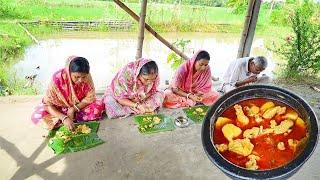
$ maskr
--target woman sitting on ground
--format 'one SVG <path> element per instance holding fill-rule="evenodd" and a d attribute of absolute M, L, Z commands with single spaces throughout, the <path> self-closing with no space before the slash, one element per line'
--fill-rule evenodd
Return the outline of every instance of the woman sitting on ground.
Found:
<path fill-rule="evenodd" d="M 46 127 L 51 130 L 63 124 L 70 130 L 74 130 L 74 122 L 89 121 L 100 119 L 104 110 L 104 106 L 102 100 L 96 100 L 94 84 L 93 84 L 91 76 L 89 72 L 90 66 L 86 58 L 73 56 L 68 58 L 65 68 L 58 71 L 53 74 L 51 82 L 45 96 L 42 101 L 42 102 L 36 109 L 32 116 L 32 120 L 34 123 L 43 122 Z"/>
<path fill-rule="evenodd" d="M 131 62 L 122 68 L 116 75 L 113 79 L 110 85 L 107 89 L 104 97 L 104 101 L 106 109 L 106 113 L 109 118 L 125 117 L 131 114 L 137 114 L 152 113 L 158 108 L 162 105 L 164 97 L 163 92 L 159 92 L 157 88 L 159 84 L 159 77 L 157 64 L 151 60 L 142 58 L 136 61 Z"/>
<path fill-rule="evenodd" d="M 196 105 L 197 104 L 211 105 L 218 99 L 219 93 L 213 90 L 212 87 L 211 70 L 210 72 L 209 62 L 210 58 L 209 53 L 203 50 L 201 50 L 194 54 L 192 58 L 188 60 L 178 68 L 173 79 L 169 88 L 165 92 L 164 107 L 171 108 L 187 107 Z"/>

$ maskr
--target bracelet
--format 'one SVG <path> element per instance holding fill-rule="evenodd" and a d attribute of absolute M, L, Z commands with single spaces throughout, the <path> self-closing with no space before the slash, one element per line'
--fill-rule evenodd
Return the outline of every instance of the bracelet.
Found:
<path fill-rule="evenodd" d="M 67 115 L 62 118 L 62 123 L 64 123 L 64 121 L 69 117 Z"/>
<path fill-rule="evenodd" d="M 73 105 L 73 106 L 77 111 L 78 112 L 81 110 L 75 105 Z"/>
<path fill-rule="evenodd" d="M 189 98 L 189 96 L 193 93 L 188 93 L 186 97 L 188 100 Z"/>

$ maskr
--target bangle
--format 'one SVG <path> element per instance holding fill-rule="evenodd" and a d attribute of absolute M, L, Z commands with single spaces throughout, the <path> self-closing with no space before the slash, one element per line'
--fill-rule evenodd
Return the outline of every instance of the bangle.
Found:
<path fill-rule="evenodd" d="M 189 96 L 193 93 L 188 93 L 186 97 L 188 100 L 189 98 Z"/>
<path fill-rule="evenodd" d="M 67 115 L 62 118 L 62 123 L 64 123 L 64 121 L 69 117 Z"/>
<path fill-rule="evenodd" d="M 134 108 L 138 108 L 139 103 L 137 101 L 134 106 Z"/>
<path fill-rule="evenodd" d="M 75 105 L 72 106 L 79 112 L 81 110 Z"/>

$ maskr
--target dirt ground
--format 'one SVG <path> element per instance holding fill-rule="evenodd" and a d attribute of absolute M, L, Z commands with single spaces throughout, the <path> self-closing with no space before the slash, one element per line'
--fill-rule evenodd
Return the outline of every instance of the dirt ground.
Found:
<path fill-rule="evenodd" d="M 41 136 L 46 135 L 47 131 L 38 126 L 33 125 L 30 120 L 30 116 L 35 106 L 40 102 L 42 96 L 20 96 L 18 97 L 4 97 L 0 98 L 0 116 L 2 120 L 0 127 L 0 179 L 140 179 L 228 179 L 219 169 L 212 164 L 203 151 L 201 140 L 201 124 L 195 124 L 183 129 L 177 129 L 171 132 L 166 132 L 149 135 L 141 135 L 134 124 L 131 117 L 123 119 L 105 119 L 101 121 L 100 128 L 98 134 L 106 143 L 88 150 L 57 156 L 53 154 L 52 150 L 47 147 L 47 140 Z M 312 180 L 320 179 L 320 149 L 319 145 L 312 156 L 298 172 L 290 179 L 305 179 Z M 303 97 L 312 107 L 316 113 L 318 118 L 320 117 L 320 93 L 313 90 L 307 86 L 281 85 Z M 173 115 L 178 115 L 182 113 L 180 109 L 172 111 L 164 110 L 164 112 Z"/>

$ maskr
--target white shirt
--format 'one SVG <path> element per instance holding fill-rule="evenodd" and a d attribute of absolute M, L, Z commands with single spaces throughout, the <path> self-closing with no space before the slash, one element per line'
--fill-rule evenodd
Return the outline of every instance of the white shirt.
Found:
<path fill-rule="evenodd" d="M 223 84 L 221 88 L 221 90 L 225 93 L 226 93 L 236 88 L 235 84 L 237 83 L 235 82 L 241 81 L 253 75 L 253 73 L 249 72 L 249 60 L 254 58 L 252 57 L 243 57 L 245 58 L 240 58 L 233 61 L 229 64 L 228 68 L 223 77 Z"/>

